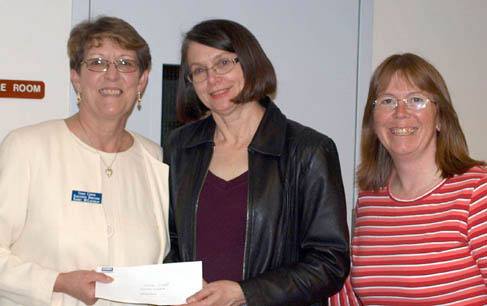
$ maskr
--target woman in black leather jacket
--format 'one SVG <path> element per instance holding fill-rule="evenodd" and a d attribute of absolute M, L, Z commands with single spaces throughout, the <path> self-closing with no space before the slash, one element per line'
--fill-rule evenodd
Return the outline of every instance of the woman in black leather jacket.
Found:
<path fill-rule="evenodd" d="M 188 305 L 326 305 L 327 298 L 339 290 L 349 272 L 349 247 L 345 200 L 337 151 L 334 142 L 325 135 L 286 118 L 269 98 L 276 91 L 276 79 L 273 67 L 254 36 L 242 25 L 226 20 L 207 20 L 196 25 L 186 34 L 181 51 L 181 64 L 177 105 L 180 119 L 189 123 L 173 131 L 167 142 L 165 158 L 170 167 L 170 185 L 171 197 L 170 218 L 171 250 L 165 262 L 203 260 L 204 279 L 208 282 L 202 290 L 188 299 Z"/>

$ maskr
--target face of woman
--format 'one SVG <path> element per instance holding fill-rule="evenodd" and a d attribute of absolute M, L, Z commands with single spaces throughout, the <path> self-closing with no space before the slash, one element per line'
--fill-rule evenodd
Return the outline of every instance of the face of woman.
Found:
<path fill-rule="evenodd" d="M 377 136 L 382 144 L 394 160 L 401 159 L 421 159 L 427 157 L 434 159 L 436 151 L 436 129 L 438 121 L 437 114 L 437 110 L 435 104 L 431 102 L 427 103 L 425 107 L 419 110 L 408 108 L 402 99 L 414 97 L 423 97 L 428 98 L 426 94 L 416 87 L 410 84 L 396 74 L 390 82 L 386 90 L 379 95 L 378 102 L 381 97 L 387 96 L 399 99 L 398 106 L 394 109 L 388 109 L 376 105 L 374 111 L 374 129 Z"/>
<path fill-rule="evenodd" d="M 140 72 L 138 68 L 132 72 L 119 72 L 115 66 L 114 62 L 121 59 L 135 61 L 135 63 L 137 59 L 135 51 L 123 49 L 120 46 L 108 39 L 103 39 L 99 47 L 92 47 L 85 52 L 85 60 L 100 58 L 110 61 L 107 71 L 93 71 L 89 70 L 86 63 L 82 63 L 79 74 L 74 70 L 71 71 L 71 79 L 76 89 L 81 94 L 80 112 L 101 120 L 115 120 L 126 119 L 130 114 L 136 101 L 138 92 L 142 92 L 147 83 L 148 71 Z"/>
<path fill-rule="evenodd" d="M 223 115 L 230 114 L 234 109 L 239 107 L 239 104 L 232 103 L 232 99 L 236 97 L 242 90 L 245 83 L 242 69 L 239 63 L 231 63 L 232 67 L 229 71 L 223 74 L 217 74 L 214 69 L 218 69 L 216 65 L 220 65 L 226 61 L 233 61 L 237 58 L 236 54 L 204 45 L 196 42 L 190 42 L 187 53 L 187 62 L 191 73 L 202 73 L 206 74 L 206 80 L 198 82 L 193 81 L 193 85 L 196 93 L 205 106 L 212 112 Z"/>

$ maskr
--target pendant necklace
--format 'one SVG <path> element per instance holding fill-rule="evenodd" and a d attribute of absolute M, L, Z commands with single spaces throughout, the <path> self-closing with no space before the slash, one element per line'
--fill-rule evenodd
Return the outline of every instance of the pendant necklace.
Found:
<path fill-rule="evenodd" d="M 105 167 L 104 171 L 108 178 L 112 177 L 113 172 L 113 168 L 112 167 L 116 160 L 121 147 L 121 145 L 119 145 L 116 152 L 115 153 L 114 157 L 110 163 L 111 164 L 107 164 L 104 159 L 100 151 L 95 148 L 91 142 L 86 131 L 79 118 L 78 116 L 78 122 L 87 140 L 92 147 L 96 149 L 98 154 L 102 162 Z"/>
<path fill-rule="evenodd" d="M 104 171 L 108 178 L 110 178 L 112 176 L 113 172 L 112 166 L 114 163 L 118 155 L 118 151 L 117 151 L 113 159 L 110 164 L 110 165 L 107 164 L 103 158 L 100 153 L 99 153 L 101 161 L 102 161 L 105 167 L 106 167 Z"/>

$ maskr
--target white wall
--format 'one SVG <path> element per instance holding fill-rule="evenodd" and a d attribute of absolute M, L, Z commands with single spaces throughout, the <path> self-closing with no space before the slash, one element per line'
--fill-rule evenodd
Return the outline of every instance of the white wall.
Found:
<path fill-rule="evenodd" d="M 121 17 L 131 23 L 149 43 L 153 58 L 153 66 L 148 87 L 143 102 L 143 108 L 141 112 L 134 111 L 128 123 L 129 128 L 137 131 L 158 142 L 160 138 L 162 64 L 179 64 L 179 51 L 183 33 L 189 30 L 197 22 L 210 18 L 221 18 L 232 19 L 245 25 L 257 37 L 276 69 L 278 80 L 278 90 L 276 102 L 288 117 L 312 127 L 334 139 L 338 146 L 349 208 L 352 207 L 354 192 L 355 132 L 355 122 L 357 86 L 357 66 L 359 15 L 359 0 L 340 0 L 326 1 L 316 0 L 298 1 L 292 0 L 272 1 L 250 0 L 242 1 L 210 0 L 202 1 L 186 0 L 172 1 L 147 0 L 142 3 L 129 0 L 93 0 L 89 3 L 81 0 L 74 0 L 75 6 L 84 4 L 90 9 L 80 8 L 80 14 L 73 15 L 73 20 L 78 20 L 103 14 Z"/>
<path fill-rule="evenodd" d="M 43 81 L 45 85 L 45 96 L 42 100 L 24 99 L 0 98 L 0 141 L 11 130 L 18 127 L 49 119 L 67 117 L 69 107 L 69 72 L 66 51 L 66 43 L 71 25 L 71 0 L 21 0 L 13 1 L 1 0 L 0 5 L 0 25 L 1 33 L 0 62 L 0 79 L 29 80 Z"/>
<path fill-rule="evenodd" d="M 216 17 L 233 19 L 247 25 L 260 41 L 276 67 L 280 84 L 276 101 L 290 117 L 329 135 L 338 143 L 349 208 L 354 201 L 353 179 L 361 117 L 369 79 L 372 68 L 388 55 L 397 52 L 415 52 L 429 59 L 440 71 L 447 81 L 473 156 L 482 159 L 487 159 L 487 143 L 483 134 L 487 126 L 484 119 L 487 108 L 482 90 L 485 86 L 484 71 L 487 71 L 487 41 L 485 33 L 487 26 L 487 0 L 373 0 L 321 1 L 317 0 L 297 1 L 234 1 L 214 0 L 200 1 L 182 0 L 171 3 L 166 1 L 146 0 L 142 3 L 129 0 L 23 0 L 13 1 L 1 0 L 0 5 L 0 26 L 3 30 L 0 52 L 0 79 L 42 80 L 47 86 L 44 100 L 10 99 L 0 98 L 0 140 L 13 128 L 53 118 L 62 118 L 77 110 L 72 96 L 70 105 L 67 100 L 70 90 L 68 60 L 66 53 L 66 43 L 72 23 L 100 14 L 120 16 L 133 24 L 148 41 L 152 48 L 154 65 L 142 113 L 134 112 L 128 126 L 157 141 L 160 137 L 161 95 L 162 63 L 178 63 L 181 35 L 195 23 L 205 18 Z"/>
<path fill-rule="evenodd" d="M 442 74 L 449 88 L 455 108 L 459 116 L 462 127 L 467 139 L 471 155 L 478 159 L 487 159 L 487 138 L 485 134 L 487 127 L 487 121 L 484 117 L 487 113 L 487 97 L 484 90 L 487 85 L 487 78 L 485 74 L 487 70 L 487 1 L 483 0 L 374 0 L 373 46 L 373 67 L 377 66 L 380 62 L 392 53 L 405 52 L 412 52 L 424 57 L 432 63 Z"/>

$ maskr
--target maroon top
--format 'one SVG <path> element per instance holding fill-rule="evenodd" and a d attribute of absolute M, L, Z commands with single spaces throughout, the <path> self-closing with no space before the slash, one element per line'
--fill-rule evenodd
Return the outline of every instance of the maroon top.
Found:
<path fill-rule="evenodd" d="M 196 259 L 203 261 L 203 277 L 208 282 L 219 280 L 226 280 L 241 281 L 243 274 L 243 261 L 246 224 L 248 184 L 248 171 L 229 181 L 226 181 L 209 172 L 207 176 L 200 194 L 196 227 Z"/>

